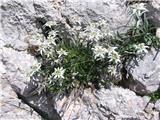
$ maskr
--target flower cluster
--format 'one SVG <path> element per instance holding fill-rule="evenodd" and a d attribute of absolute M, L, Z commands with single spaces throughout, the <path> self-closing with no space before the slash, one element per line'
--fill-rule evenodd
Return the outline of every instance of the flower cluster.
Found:
<path fill-rule="evenodd" d="M 108 27 L 106 21 L 102 19 L 95 23 L 84 23 L 82 18 L 78 16 L 72 16 L 69 20 L 73 26 L 65 26 L 63 22 L 61 25 L 61 22 L 58 23 L 50 21 L 46 23 L 43 27 L 45 28 L 47 27 L 46 35 L 42 41 L 39 36 L 35 37 L 36 41 L 40 40 L 41 42 L 38 51 L 38 62 L 37 68 L 34 68 L 33 76 L 37 76 L 45 81 L 48 89 L 54 92 L 59 92 L 75 88 L 79 88 L 81 86 L 85 87 L 89 87 L 92 85 L 98 86 L 105 85 L 117 76 L 117 72 L 120 71 L 118 67 L 124 64 L 128 63 L 127 59 L 131 61 L 133 57 L 138 57 L 147 53 L 149 47 L 146 43 L 144 35 L 151 35 L 145 28 L 142 35 L 141 33 L 142 29 L 140 29 L 139 25 L 143 25 L 141 17 L 147 10 L 143 4 L 136 4 L 132 7 L 133 9 L 133 15 L 138 18 L 137 25 L 130 31 L 125 34 L 127 36 L 119 35 L 121 37 L 113 36 L 114 33 Z"/>
<path fill-rule="evenodd" d="M 138 4 L 134 4 L 132 7 L 132 14 L 136 17 L 137 21 L 137 25 L 136 26 L 138 27 L 143 23 L 142 16 L 144 13 L 148 12 L 148 11 L 144 3 L 136 3 Z"/>
<path fill-rule="evenodd" d="M 81 24 L 81 20 L 74 16 L 77 22 L 74 23 L 77 27 L 70 28 L 71 33 L 72 37 L 68 36 L 64 39 L 61 33 L 62 31 L 57 31 L 60 29 L 54 29 L 60 26 L 54 27 L 54 26 L 59 24 L 50 21 L 45 24 L 44 27 L 48 27 L 51 29 L 48 33 L 47 39 L 43 41 L 38 51 L 42 57 L 39 61 L 39 66 L 36 71 L 36 75 L 39 74 L 38 76 L 44 77 L 44 78 L 48 85 L 48 88 L 53 91 L 61 91 L 81 86 L 81 85 L 90 86 L 90 83 L 98 82 L 94 84 L 103 84 L 105 80 L 106 82 L 108 74 L 114 75 L 116 72 L 116 67 L 120 62 L 120 56 L 117 51 L 116 52 L 117 47 L 112 47 L 109 45 L 100 44 L 100 40 L 105 38 L 109 33 L 105 32 L 108 30 L 106 26 L 106 23 L 103 19 L 102 22 L 95 23 L 91 23 L 83 29 L 80 25 Z M 68 37 L 70 39 L 65 39 Z M 84 44 L 84 40 L 85 42 L 87 44 Z M 105 66 L 108 64 L 110 66 Z M 101 80 L 103 79 L 103 83 Z"/>
<path fill-rule="evenodd" d="M 109 46 L 107 49 L 101 46 L 97 45 L 93 48 L 91 49 L 93 50 L 95 59 L 100 60 L 100 59 L 104 59 L 106 55 L 107 54 L 108 54 L 108 58 L 111 59 L 108 61 L 112 62 L 115 62 L 116 63 L 120 62 L 120 55 L 118 54 L 119 53 L 114 50 L 118 47 L 113 47 Z"/>
<path fill-rule="evenodd" d="M 73 26 L 72 30 L 77 31 L 75 32 L 79 32 L 78 33 L 79 40 L 80 39 L 83 41 L 90 41 L 94 43 L 96 43 L 100 40 L 104 38 L 109 36 L 113 36 L 113 32 L 111 31 L 107 25 L 106 21 L 104 19 L 100 19 L 98 22 L 92 23 L 87 24 L 85 28 L 82 28 L 82 19 L 78 16 L 72 16 L 70 20 L 75 26 Z"/>
<path fill-rule="evenodd" d="M 96 42 L 102 38 L 103 36 L 102 32 L 101 31 L 101 30 L 96 27 L 96 24 L 92 24 L 94 23 L 90 24 L 90 25 L 86 27 L 85 31 L 81 32 L 82 36 L 85 36 L 88 40 L 92 41 L 96 41 Z"/>
<path fill-rule="evenodd" d="M 135 4 L 132 6 L 133 14 L 137 14 L 135 15 L 140 16 L 144 13 L 149 11 L 147 10 L 146 7 L 144 3 L 138 3 L 136 4 Z"/>
<path fill-rule="evenodd" d="M 107 54 L 107 49 L 102 47 L 102 46 L 97 45 L 93 48 L 91 49 L 93 50 L 95 59 L 104 59 L 105 57 L 106 52 Z"/>

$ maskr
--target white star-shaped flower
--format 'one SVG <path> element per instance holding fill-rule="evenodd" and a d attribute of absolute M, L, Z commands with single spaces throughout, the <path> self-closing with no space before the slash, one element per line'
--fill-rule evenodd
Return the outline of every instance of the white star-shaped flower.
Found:
<path fill-rule="evenodd" d="M 64 79 L 65 68 L 64 70 L 61 66 L 61 68 L 57 67 L 59 68 L 55 68 L 54 71 L 53 76 L 54 74 L 54 79 L 58 78 L 59 79 Z"/>
<path fill-rule="evenodd" d="M 109 66 L 108 68 L 108 72 L 112 75 L 116 75 L 116 67 L 114 66 Z"/>
<path fill-rule="evenodd" d="M 58 56 L 59 58 L 64 55 L 65 56 L 69 55 L 68 54 L 68 52 L 67 52 L 61 48 L 58 52 L 57 50 Z"/>
<path fill-rule="evenodd" d="M 148 11 L 144 3 L 138 3 L 136 4 L 135 4 L 132 6 L 133 10 L 133 14 L 138 14 L 136 15 L 142 16 L 140 15 Z"/>
<path fill-rule="evenodd" d="M 93 51 L 95 56 L 94 56 L 96 60 L 97 58 L 101 59 L 105 58 L 105 55 L 107 51 L 107 49 L 102 47 L 102 46 L 97 45 L 93 48 L 92 49 Z"/>
<path fill-rule="evenodd" d="M 87 38 L 89 39 L 87 40 L 96 41 L 97 41 L 103 37 L 103 35 L 100 29 L 97 28 L 96 24 L 92 23 L 86 27 L 84 33 L 85 33 Z"/>
<path fill-rule="evenodd" d="M 89 40 L 93 40 L 97 41 L 103 37 L 100 30 L 96 29 L 91 31 L 88 33 L 88 38 Z"/>
<path fill-rule="evenodd" d="M 140 43 L 140 44 L 134 46 L 137 51 L 137 54 L 147 53 L 148 52 L 147 48 L 149 48 L 147 45 L 146 47 L 144 43 Z"/>
<path fill-rule="evenodd" d="M 117 52 L 114 50 L 118 48 L 117 47 L 113 47 L 109 46 L 107 49 L 108 56 L 109 54 L 110 56 L 113 52 Z"/>
<path fill-rule="evenodd" d="M 49 32 L 47 39 L 54 45 L 56 45 L 56 41 L 55 43 L 57 32 L 52 30 L 52 31 Z"/>
<path fill-rule="evenodd" d="M 148 11 L 144 3 L 138 3 L 134 5 L 133 8 L 139 10 L 144 11 Z"/>
<path fill-rule="evenodd" d="M 120 55 L 115 51 L 116 52 L 112 52 L 112 54 L 108 57 L 110 58 L 110 62 L 113 61 L 116 63 L 120 62 Z"/>

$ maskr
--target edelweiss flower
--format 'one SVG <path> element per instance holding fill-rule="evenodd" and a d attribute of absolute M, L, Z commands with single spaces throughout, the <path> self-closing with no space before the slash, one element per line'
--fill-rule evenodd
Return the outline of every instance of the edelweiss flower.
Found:
<path fill-rule="evenodd" d="M 88 33 L 88 39 L 91 40 L 95 40 L 96 41 L 103 37 L 100 30 L 96 29 L 98 30 L 93 30 Z"/>
<path fill-rule="evenodd" d="M 59 68 L 60 67 L 54 69 L 54 73 L 53 73 L 55 80 L 56 78 L 61 79 L 61 78 L 64 79 L 64 77 L 65 69 L 61 68 L 63 67 Z"/>
<path fill-rule="evenodd" d="M 115 75 L 116 73 L 116 67 L 114 66 L 110 66 L 108 67 L 108 71 L 111 75 Z"/>
<path fill-rule="evenodd" d="M 97 24 L 92 23 L 88 26 L 87 26 L 84 32 L 85 33 L 87 38 L 89 39 L 87 40 L 93 40 L 91 41 L 95 40 L 96 41 L 103 37 L 101 30 L 98 29 L 96 25 Z"/>
<path fill-rule="evenodd" d="M 102 47 L 102 46 L 97 45 L 93 48 L 91 49 L 93 50 L 95 57 L 94 55 L 95 59 L 100 58 L 101 59 L 105 58 L 105 55 L 107 51 L 107 49 Z"/>
<path fill-rule="evenodd" d="M 133 10 L 133 14 L 138 14 L 136 15 L 142 16 L 140 15 L 148 11 L 146 8 L 144 3 L 138 3 L 136 4 L 135 4 L 132 6 Z"/>
<path fill-rule="evenodd" d="M 114 50 L 118 48 L 117 47 L 113 47 L 109 46 L 107 49 L 108 55 L 110 55 L 114 52 L 117 52 Z"/>
<path fill-rule="evenodd" d="M 110 58 L 110 62 L 113 61 L 116 63 L 120 62 L 120 55 L 115 51 L 116 52 L 112 52 L 112 54 L 108 57 Z"/>
<path fill-rule="evenodd" d="M 68 52 L 67 52 L 61 48 L 58 52 L 57 50 L 58 56 L 59 57 L 63 56 L 61 55 L 67 56 L 68 54 Z"/>
<path fill-rule="evenodd" d="M 147 48 L 149 48 L 147 45 L 146 47 L 144 43 L 140 43 L 140 44 L 134 46 L 137 51 L 138 54 L 147 53 L 148 52 Z"/>
<path fill-rule="evenodd" d="M 148 11 L 146 8 L 145 4 L 143 3 L 136 3 L 138 4 L 133 4 L 135 5 L 131 7 L 134 8 L 132 9 L 144 11 Z"/>
<path fill-rule="evenodd" d="M 54 30 L 50 31 L 47 38 L 52 44 L 56 45 L 55 39 L 57 34 L 56 31 L 52 31 Z"/>

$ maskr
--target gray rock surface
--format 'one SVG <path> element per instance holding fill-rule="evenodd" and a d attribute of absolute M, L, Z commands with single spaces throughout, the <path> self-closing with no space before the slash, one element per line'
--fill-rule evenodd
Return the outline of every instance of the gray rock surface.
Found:
<path fill-rule="evenodd" d="M 127 70 L 129 75 L 128 80 L 125 81 L 126 86 L 137 93 L 142 94 L 147 94 L 158 90 L 160 86 L 160 55 L 160 51 L 153 48 L 142 58 L 144 59 L 134 60 L 128 65 Z"/>
<path fill-rule="evenodd" d="M 6 71 L 5 67 L 1 61 L 0 64 L 0 91 L 1 89 L 0 96 L 0 119 L 3 120 L 41 120 L 41 116 L 40 116 L 31 108 L 27 105 L 23 103 L 22 102 L 17 96 L 17 94 L 15 93 L 10 85 L 9 81 L 6 80 L 3 75 L 6 74 L 7 70 Z"/>
<path fill-rule="evenodd" d="M 148 8 L 149 11 L 147 16 L 152 20 L 156 27 L 160 27 L 160 15 L 159 17 L 160 11 L 160 1 L 158 0 L 153 0 L 149 2 L 147 10 Z"/>
<path fill-rule="evenodd" d="M 115 32 L 119 31 L 121 33 L 125 32 L 132 24 L 133 26 L 133 19 L 131 19 L 131 15 L 129 13 L 130 9 L 125 4 L 126 0 L 118 0 L 120 1 L 114 0 L 65 0 L 65 1 L 62 8 L 62 15 L 69 20 L 71 20 L 70 24 L 72 25 L 72 18 L 77 17 L 76 20 L 82 22 L 82 24 L 86 24 L 90 22 L 97 22 L 101 20 L 101 19 L 105 20 L 109 30 Z"/>
<path fill-rule="evenodd" d="M 154 23 L 155 27 L 157 27 L 158 28 L 156 32 L 156 36 L 160 39 L 160 31 L 159 33 L 160 29 L 159 31 L 160 27 L 160 14 L 159 16 L 160 12 L 160 1 L 158 0 L 153 0 L 149 2 L 148 8 L 149 12 L 148 11 L 147 17 Z"/>
<path fill-rule="evenodd" d="M 33 56 L 29 55 L 30 54 L 26 54 L 28 53 L 24 51 L 18 52 L 16 51 L 11 48 L 3 48 L 2 51 L 2 59 L 6 69 L 6 74 L 4 75 L 5 79 L 9 81 L 10 83 L 11 84 L 17 86 L 21 91 L 22 94 L 23 92 L 23 91 L 27 85 L 27 84 L 30 80 L 28 76 L 27 75 L 30 71 L 31 66 L 35 64 L 36 62 Z"/>
<path fill-rule="evenodd" d="M 42 32 L 40 28 L 41 28 L 44 23 L 49 20 L 54 20 L 61 19 L 60 13 L 55 9 L 52 3 L 52 1 L 46 0 L 33 0 L 35 1 L 29 0 L 2 0 L 1 3 L 1 10 L 0 8 L 1 20 L 0 27 L 2 40 L 7 44 L 17 50 L 26 50 L 28 46 L 28 45 L 25 40 L 27 36 L 40 32 Z"/>
<path fill-rule="evenodd" d="M 73 92 L 70 96 L 64 97 L 63 97 L 59 100 L 56 101 L 56 108 L 62 117 L 62 120 L 74 120 L 72 119 L 85 120 L 89 119 L 98 120 L 113 120 L 132 119 L 149 120 L 152 115 L 144 112 L 146 106 L 150 99 L 149 97 L 140 97 L 138 96 L 133 92 L 127 89 L 120 88 L 116 87 L 112 87 L 111 89 L 103 89 L 96 91 L 92 92 L 88 89 L 89 90 L 84 90 L 83 94 L 80 99 L 80 97 L 73 96 Z"/>
<path fill-rule="evenodd" d="M 157 100 L 154 107 L 155 107 L 156 110 L 160 112 L 160 100 Z"/>
<path fill-rule="evenodd" d="M 154 104 L 152 103 L 148 103 L 147 108 L 146 106 L 145 110 L 147 113 L 151 113 L 153 110 Z"/>

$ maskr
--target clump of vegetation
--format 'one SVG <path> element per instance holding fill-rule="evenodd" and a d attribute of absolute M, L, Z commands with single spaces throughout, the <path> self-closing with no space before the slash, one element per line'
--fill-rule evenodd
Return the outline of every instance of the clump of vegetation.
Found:
<path fill-rule="evenodd" d="M 73 16 L 71 21 L 74 26 L 71 28 L 67 28 L 64 24 L 60 22 L 58 23 L 50 21 L 46 23 L 43 27 L 47 29 L 46 33 L 47 35 L 47 39 L 41 39 L 41 44 L 37 51 L 39 54 L 38 60 L 39 64 L 33 69 L 31 76 L 36 77 L 43 80 L 43 85 L 48 89 L 53 92 L 62 92 L 82 87 L 84 88 L 93 86 L 97 88 L 101 87 L 106 85 L 106 83 L 113 82 L 117 75 L 120 70 L 119 66 L 130 61 L 134 57 L 141 57 L 146 54 L 151 46 L 158 47 L 160 46 L 160 41 L 155 36 L 154 29 L 149 24 L 145 17 L 145 13 L 148 10 L 141 4 L 140 4 L 133 7 L 132 15 L 134 16 L 136 21 L 136 25 L 125 34 L 118 34 L 117 36 L 113 35 L 113 31 L 109 30 L 105 21 L 100 19 L 100 22 L 94 23 L 90 23 L 86 26 L 82 27 L 81 23 L 82 23 L 81 19 L 77 16 Z"/>
<path fill-rule="evenodd" d="M 102 32 L 99 23 L 92 24 L 86 27 L 85 30 L 80 30 L 83 28 L 79 28 L 79 30 L 75 30 L 75 28 L 68 30 L 71 30 L 67 37 L 63 35 L 63 31 L 59 31 L 61 23 L 48 22 L 44 25 L 50 28 L 46 42 L 42 40 L 42 43 L 38 51 L 40 55 L 39 59 L 39 64 L 36 68 L 32 73 L 32 75 L 40 76 L 46 83 L 49 90 L 55 92 L 59 92 L 67 90 L 70 90 L 74 88 L 85 87 L 89 87 L 93 86 L 97 88 L 104 84 L 104 87 L 108 81 L 109 77 L 116 74 L 117 67 L 120 63 L 120 56 L 117 51 L 117 47 L 113 47 L 108 44 L 102 44 L 101 41 L 106 42 L 110 40 L 105 38 L 109 38 L 109 34 Z"/>
<path fill-rule="evenodd" d="M 154 92 L 149 95 L 151 97 L 151 101 L 154 102 L 160 99 L 160 90 L 159 90 L 155 92 Z"/>

